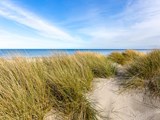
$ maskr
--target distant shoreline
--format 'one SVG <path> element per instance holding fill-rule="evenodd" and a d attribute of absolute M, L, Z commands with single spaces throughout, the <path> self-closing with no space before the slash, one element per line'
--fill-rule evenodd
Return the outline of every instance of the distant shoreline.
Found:
<path fill-rule="evenodd" d="M 44 57 L 53 55 L 57 53 L 62 53 L 73 54 L 79 51 L 82 52 L 90 52 L 99 53 L 105 55 L 107 55 L 113 52 L 122 52 L 128 49 L 0 49 L 0 57 L 10 57 L 20 55 L 20 56 L 29 57 Z M 154 49 L 131 49 L 134 50 L 141 52 L 149 52 Z"/>

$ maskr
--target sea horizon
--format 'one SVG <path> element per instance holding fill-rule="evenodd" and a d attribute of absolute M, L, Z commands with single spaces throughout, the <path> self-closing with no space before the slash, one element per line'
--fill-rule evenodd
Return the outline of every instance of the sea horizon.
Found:
<path fill-rule="evenodd" d="M 122 52 L 126 50 L 129 50 L 127 49 L 0 49 L 0 57 L 11 57 L 15 56 L 19 55 L 17 56 L 32 57 L 42 57 L 54 55 L 54 54 L 59 53 L 73 54 L 77 52 L 90 52 L 99 53 L 105 55 L 107 55 L 113 52 Z M 141 52 L 148 52 L 154 49 L 132 49 L 130 50 L 135 50 Z"/>

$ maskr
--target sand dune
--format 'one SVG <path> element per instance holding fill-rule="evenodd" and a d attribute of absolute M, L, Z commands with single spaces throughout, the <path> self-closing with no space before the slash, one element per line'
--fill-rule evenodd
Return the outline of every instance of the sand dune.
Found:
<path fill-rule="evenodd" d="M 87 95 L 95 104 L 100 113 L 103 117 L 98 119 L 101 120 L 160 120 L 160 103 L 159 101 L 151 100 L 148 98 L 146 97 L 144 100 L 144 95 L 139 93 L 140 94 L 135 93 L 134 95 L 133 93 L 131 94 L 127 93 L 119 94 L 118 89 L 119 89 L 119 85 L 117 83 L 114 79 L 96 79 L 95 78 L 94 83 L 93 91 L 91 92 Z M 53 111 L 51 111 L 49 116 L 49 113 L 45 119 L 46 120 L 63 120 L 56 116 Z"/>
<path fill-rule="evenodd" d="M 107 118 L 101 118 L 100 120 L 104 120 L 108 118 L 112 119 L 113 120 L 160 120 L 160 102 L 151 100 L 150 99 L 146 100 L 142 99 L 144 98 L 144 95 L 142 94 L 134 94 L 130 95 L 126 93 L 127 94 L 119 94 L 118 92 L 118 88 L 119 90 L 117 83 L 112 79 L 113 80 L 101 79 L 96 79 L 94 85 L 94 91 L 89 95 L 91 99 L 96 102 L 97 108 L 98 109 L 102 111 L 101 114 Z"/>

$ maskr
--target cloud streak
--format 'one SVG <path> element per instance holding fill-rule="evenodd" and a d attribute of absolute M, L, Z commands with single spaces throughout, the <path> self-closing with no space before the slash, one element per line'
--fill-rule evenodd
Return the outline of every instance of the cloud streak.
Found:
<path fill-rule="evenodd" d="M 105 23 L 102 23 L 105 25 L 101 27 L 99 27 L 95 25 L 94 26 L 89 28 L 89 27 L 80 28 L 79 31 L 81 33 L 89 36 L 92 38 L 93 48 L 122 48 L 126 49 L 133 48 L 144 48 L 148 49 L 155 48 L 160 48 L 160 1 L 158 0 L 133 0 L 129 0 L 127 5 L 123 12 L 121 12 L 118 14 L 111 16 L 112 20 L 111 22 L 110 20 L 109 24 Z M 110 24 L 114 25 L 113 26 L 109 25 Z M 99 24 L 98 22 L 97 25 Z"/>
<path fill-rule="evenodd" d="M 22 24 L 28 27 L 33 29 L 39 33 L 41 35 L 54 40 L 63 41 L 69 41 L 74 42 L 74 38 L 69 34 L 65 32 L 57 27 L 47 22 L 41 18 L 28 11 L 25 10 L 13 4 L 8 0 L 0 0 L 0 15 L 6 18 L 16 22 L 20 24 Z"/>
<path fill-rule="evenodd" d="M 77 48 L 78 48 L 83 45 L 80 44 L 74 43 L 71 44 L 70 42 L 64 43 L 62 45 L 62 42 L 56 41 L 53 42 L 53 41 L 46 39 L 45 39 L 41 37 L 22 36 L 18 34 L 13 33 L 0 29 L 0 48 L 3 49 L 9 48 L 16 49 L 27 49 L 25 48 L 30 49 L 53 49 L 53 48 L 55 49 L 64 48 L 64 46 L 67 48 L 73 48 L 73 46 Z"/>
<path fill-rule="evenodd" d="M 46 21 L 38 16 L 20 7 L 13 4 L 8 0 L 0 0 L 0 16 L 4 17 L 10 20 L 26 26 L 36 31 L 40 35 L 39 38 L 34 37 L 30 36 L 27 37 L 19 35 L 16 35 L 9 33 L 2 34 L 4 33 L 0 31 L 0 40 L 4 39 L 0 46 L 1 48 L 10 44 L 10 46 L 17 46 L 22 47 L 28 46 L 32 48 L 35 46 L 39 48 L 107 48 L 111 49 L 118 48 L 128 49 L 135 48 L 148 48 L 146 49 L 155 48 L 160 48 L 160 4 L 160 0 L 128 0 L 128 4 L 125 4 L 124 7 L 114 14 L 111 14 L 107 8 L 98 6 L 87 7 L 83 12 L 79 6 L 80 11 L 77 15 L 76 9 L 74 15 L 69 15 L 65 21 L 62 19 L 60 25 L 67 28 L 67 32 Z M 8 36 L 13 36 L 15 40 L 11 41 L 11 39 L 13 38 Z"/>

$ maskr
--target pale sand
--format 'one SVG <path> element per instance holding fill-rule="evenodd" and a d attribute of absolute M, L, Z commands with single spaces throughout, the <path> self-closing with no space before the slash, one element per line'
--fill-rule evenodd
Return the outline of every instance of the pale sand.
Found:
<path fill-rule="evenodd" d="M 87 96 L 90 100 L 96 104 L 98 110 L 101 111 L 101 115 L 107 118 L 99 118 L 99 120 L 160 120 L 160 102 L 153 101 L 151 102 L 148 98 L 145 102 L 144 99 L 143 100 L 144 96 L 143 94 L 135 94 L 131 93 L 127 94 L 128 93 L 120 94 L 119 94 L 118 90 L 119 88 L 116 80 L 112 79 L 108 80 L 109 79 L 96 79 L 95 78 L 94 83 L 93 91 L 88 94 L 87 95 Z M 60 119 L 59 116 L 57 116 L 55 115 L 53 110 L 49 112 L 44 119 L 45 120 L 62 120 L 64 119 Z"/>
<path fill-rule="evenodd" d="M 89 98 L 96 102 L 96 104 L 98 107 L 98 109 L 102 111 L 101 114 L 106 117 L 110 118 L 112 120 L 160 120 L 160 103 L 155 101 L 152 101 L 153 103 L 148 99 L 149 100 L 144 101 L 144 95 L 142 94 L 134 94 L 130 95 L 125 93 L 126 94 L 119 94 L 118 89 L 119 89 L 118 85 L 115 80 L 100 79 L 96 79 L 94 83 L 94 88 L 93 92 L 90 93 Z M 99 120 L 109 120 L 106 118 L 102 118 Z"/>

